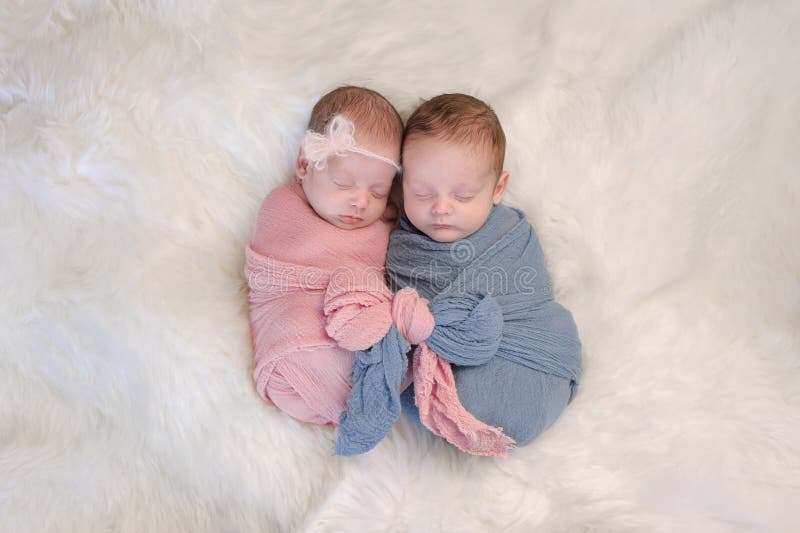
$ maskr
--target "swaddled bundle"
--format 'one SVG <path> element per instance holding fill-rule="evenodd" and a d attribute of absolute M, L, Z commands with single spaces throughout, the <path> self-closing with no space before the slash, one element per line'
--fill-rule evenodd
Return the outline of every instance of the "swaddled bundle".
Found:
<path fill-rule="evenodd" d="M 417 230 L 405 218 L 391 236 L 387 260 L 387 273 L 394 288 L 404 288 L 395 297 L 395 308 L 401 293 L 410 298 L 412 288 L 430 301 L 431 327 L 414 354 L 414 388 L 405 392 L 409 397 L 413 395 L 421 422 L 432 431 L 466 452 L 484 455 L 504 456 L 512 438 L 520 444 L 528 441 L 552 423 L 574 395 L 580 375 L 580 342 L 571 313 L 554 301 L 542 251 L 535 233 L 520 211 L 502 206 L 494 206 L 485 225 L 468 238 L 452 243 L 435 242 Z M 385 360 L 396 356 L 397 350 L 385 349 L 385 339 L 374 348 L 374 366 L 385 365 Z M 380 441 L 385 424 L 375 425 L 378 430 L 370 433 L 367 421 L 361 423 L 373 442 Z M 387 388 L 377 383 L 360 383 L 355 379 L 354 390 Z M 417 304 L 412 321 L 429 320 Z M 377 370 L 363 373 L 361 379 L 367 380 L 381 374 Z M 405 402 L 406 407 L 415 409 L 413 403 Z"/>
<path fill-rule="evenodd" d="M 384 283 L 384 263 L 390 224 L 382 220 L 358 229 L 341 229 L 320 218 L 309 205 L 299 184 L 294 183 L 279 187 L 268 195 L 260 209 L 255 234 L 247 251 L 246 273 L 249 286 L 250 317 L 255 363 L 254 376 L 259 396 L 300 420 L 321 424 L 336 424 L 345 407 L 350 388 L 349 377 L 353 367 L 353 350 L 365 349 L 384 337 L 391 323 L 391 295 Z"/>

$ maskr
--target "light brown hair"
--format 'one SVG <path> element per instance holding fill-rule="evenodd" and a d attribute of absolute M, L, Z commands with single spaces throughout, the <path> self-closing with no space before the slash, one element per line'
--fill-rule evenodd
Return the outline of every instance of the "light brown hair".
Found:
<path fill-rule="evenodd" d="M 422 103 L 408 119 L 403 137 L 404 146 L 407 141 L 416 137 L 433 137 L 437 139 L 488 149 L 492 157 L 492 167 L 497 173 L 498 178 L 503 169 L 506 143 L 505 135 L 497 116 L 490 106 L 481 100 L 468 95 L 455 93 L 436 96 Z"/>
<path fill-rule="evenodd" d="M 391 143 L 400 143 L 402 139 L 403 127 L 402 119 L 396 109 L 387 99 L 377 92 L 367 88 L 352 86 L 344 86 L 333 90 L 322 96 L 313 108 L 307 129 L 323 134 L 327 123 L 337 114 L 342 114 L 352 121 L 356 127 L 356 132 L 362 139 L 368 138 Z"/>

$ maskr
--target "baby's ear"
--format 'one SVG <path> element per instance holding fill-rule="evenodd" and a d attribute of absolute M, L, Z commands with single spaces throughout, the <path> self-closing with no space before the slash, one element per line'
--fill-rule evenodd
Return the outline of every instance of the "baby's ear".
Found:
<path fill-rule="evenodd" d="M 302 148 L 300 148 L 296 162 L 295 169 L 296 173 L 296 177 L 300 180 L 304 178 L 307 172 L 308 162 L 304 155 Z"/>
<path fill-rule="evenodd" d="M 496 205 L 500 203 L 504 194 L 506 190 L 509 177 L 509 171 L 503 171 L 500 176 L 495 187 L 493 194 L 493 204 Z"/>

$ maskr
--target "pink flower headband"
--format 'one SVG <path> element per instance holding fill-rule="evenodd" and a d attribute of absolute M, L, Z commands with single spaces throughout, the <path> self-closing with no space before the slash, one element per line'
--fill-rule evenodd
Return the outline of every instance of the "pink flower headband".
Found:
<path fill-rule="evenodd" d="M 398 173 L 401 172 L 401 166 L 393 160 L 369 151 L 356 145 L 354 137 L 355 126 L 352 121 L 341 115 L 335 115 L 326 126 L 324 135 L 308 130 L 306 132 L 302 142 L 302 146 L 305 158 L 319 170 L 324 168 L 326 160 L 332 156 L 344 156 L 348 151 L 381 161 L 394 167 Z"/>

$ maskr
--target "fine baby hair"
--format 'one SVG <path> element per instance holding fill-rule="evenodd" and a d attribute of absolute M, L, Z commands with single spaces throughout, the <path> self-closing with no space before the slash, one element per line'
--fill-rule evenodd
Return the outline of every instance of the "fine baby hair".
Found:
<path fill-rule="evenodd" d="M 477 98 L 466 94 L 454 93 L 439 95 L 425 101 L 412 113 L 407 122 L 403 137 L 403 145 L 417 137 L 431 137 L 446 141 L 472 146 L 476 148 L 492 150 L 493 167 L 499 176 L 503 169 L 506 144 L 505 134 L 496 113 L 488 104 Z"/>
<path fill-rule="evenodd" d="M 379 93 L 365 87 L 343 86 L 326 93 L 313 107 L 303 142 L 303 149 L 307 145 L 312 152 L 306 157 L 318 158 L 322 155 L 315 150 L 321 146 L 322 138 L 334 139 L 338 143 L 349 142 L 347 133 L 353 140 L 349 151 L 365 154 L 351 148 L 356 146 L 369 152 L 364 145 L 387 144 L 399 146 L 403 135 L 403 123 L 399 114 L 389 101 Z M 339 143 L 336 148 L 348 150 Z M 395 167 L 399 166 L 396 162 L 391 161 Z"/>

